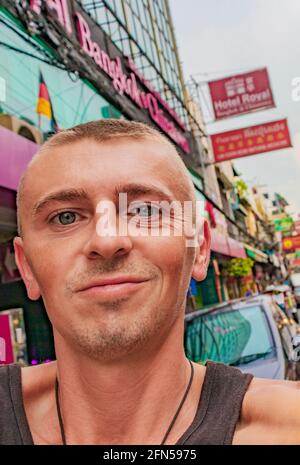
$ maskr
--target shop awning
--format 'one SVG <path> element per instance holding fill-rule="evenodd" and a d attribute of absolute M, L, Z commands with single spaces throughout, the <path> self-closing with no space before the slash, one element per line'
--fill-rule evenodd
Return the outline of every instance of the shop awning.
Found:
<path fill-rule="evenodd" d="M 3 127 L 0 127 L 0 186 L 16 191 L 21 176 L 30 160 L 37 151 L 39 147 L 39 145 Z"/>
<path fill-rule="evenodd" d="M 211 250 L 214 252 L 231 257 L 240 258 L 246 258 L 247 256 L 244 247 L 242 243 L 226 235 L 220 233 L 212 229 L 211 234 L 212 239 Z"/>
<path fill-rule="evenodd" d="M 248 245 L 249 244 L 244 244 L 245 249 L 247 254 L 247 256 L 260 263 L 268 263 L 268 255 L 261 251 Z"/>
<path fill-rule="evenodd" d="M 228 237 L 229 248 L 230 250 L 230 254 L 232 257 L 243 258 L 247 258 L 246 251 L 245 253 L 244 245 L 240 242 L 230 237 Z"/>
<path fill-rule="evenodd" d="M 213 229 L 211 229 L 211 250 L 214 252 L 219 253 L 225 255 L 230 255 L 229 247 L 227 239 L 227 236 L 219 233 Z"/>

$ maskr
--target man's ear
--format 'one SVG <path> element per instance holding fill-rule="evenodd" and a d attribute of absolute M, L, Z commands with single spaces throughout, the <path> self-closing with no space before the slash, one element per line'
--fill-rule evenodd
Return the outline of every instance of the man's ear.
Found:
<path fill-rule="evenodd" d="M 192 273 L 192 277 L 197 281 L 202 281 L 206 278 L 207 274 L 207 270 L 209 265 L 210 257 L 211 238 L 210 229 L 207 220 L 203 218 L 203 225 L 199 228 L 198 233 L 198 244 L 196 250 L 195 258 Z"/>
<path fill-rule="evenodd" d="M 25 255 L 24 250 L 23 241 L 21 237 L 18 236 L 14 238 L 14 242 L 15 258 L 18 268 L 26 287 L 28 297 L 32 300 L 37 300 L 41 295 L 39 287 L 37 282 L 32 272 L 29 264 Z"/>

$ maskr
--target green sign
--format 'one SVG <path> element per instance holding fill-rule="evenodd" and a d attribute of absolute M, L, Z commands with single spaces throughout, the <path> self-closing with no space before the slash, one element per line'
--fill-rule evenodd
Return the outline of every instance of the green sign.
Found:
<path fill-rule="evenodd" d="M 278 231 L 284 232 L 285 231 L 289 231 L 292 229 L 294 222 L 292 218 L 290 217 L 284 217 L 286 218 L 276 219 L 274 220 L 275 230 Z"/>
<path fill-rule="evenodd" d="M 255 252 L 247 248 L 246 247 L 246 252 L 248 256 L 254 259 L 256 259 L 256 255 Z"/>

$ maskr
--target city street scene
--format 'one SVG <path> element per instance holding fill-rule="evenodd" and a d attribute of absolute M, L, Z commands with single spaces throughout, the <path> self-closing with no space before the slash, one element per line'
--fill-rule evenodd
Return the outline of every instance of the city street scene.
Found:
<path fill-rule="evenodd" d="M 191 399 L 198 399 L 194 391 L 203 384 L 202 409 L 207 395 L 209 374 L 215 366 L 241 377 L 217 396 L 224 400 L 228 392 L 235 393 L 240 406 L 254 376 L 262 386 L 280 386 L 282 381 L 300 381 L 300 67 L 298 60 L 300 0 L 183 0 L 0 0 L 0 394 L 2 367 L 17 366 L 39 376 L 38 386 L 51 380 L 58 418 L 45 407 L 53 432 L 49 436 L 34 423 L 36 417 L 25 402 L 29 426 L 21 436 L 24 444 L 97 444 L 99 433 L 103 444 L 126 444 L 278 444 L 300 444 L 299 432 L 284 434 L 284 424 L 262 434 L 236 427 L 240 412 L 226 433 L 188 438 L 195 411 Z M 162 431 L 153 424 L 158 436 L 146 434 L 128 401 L 128 414 L 134 419 L 126 437 L 118 429 L 89 435 L 72 428 L 72 417 L 67 416 L 78 400 L 67 401 L 71 385 L 90 386 L 88 376 L 98 364 L 106 368 L 105 394 L 118 391 L 108 380 L 111 367 L 120 367 L 119 386 L 127 376 L 123 363 L 127 356 L 129 366 L 144 380 L 140 365 L 152 367 L 147 374 L 158 387 L 155 371 L 163 370 L 164 383 L 176 386 L 169 402 L 170 415 L 161 415 Z M 119 221 L 116 235 L 100 232 L 109 225 L 100 219 L 108 201 L 121 193 L 127 193 L 125 209 L 132 222 L 124 235 L 120 234 L 121 200 L 113 213 Z M 190 218 L 179 219 L 175 210 L 163 217 L 164 208 L 156 207 L 161 200 L 191 202 Z M 190 220 L 193 225 L 191 246 L 183 245 L 182 236 L 170 233 Z M 17 433 L 0 431 L 0 444 L 18 444 Z M 156 399 L 150 388 L 137 395 L 136 405 L 147 404 L 147 392 Z M 234 398 L 222 410 L 225 419 L 234 416 Z M 299 394 L 299 383 L 288 383 L 295 399 Z M 178 415 L 184 402 L 191 418 Z M 283 412 L 274 396 L 273 409 Z M 172 369 L 176 370 L 178 385 L 172 381 Z M 139 216 L 133 233 L 132 225 L 137 211 Z M 145 225 L 151 210 L 151 228 Z M 74 374 L 77 359 L 81 374 Z M 169 234 L 159 234 L 168 225 Z"/>

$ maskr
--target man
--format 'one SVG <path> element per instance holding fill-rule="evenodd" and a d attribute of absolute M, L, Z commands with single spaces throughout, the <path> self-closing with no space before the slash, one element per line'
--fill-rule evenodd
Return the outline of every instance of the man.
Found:
<path fill-rule="evenodd" d="M 190 364 L 184 355 L 183 342 L 185 302 L 191 276 L 198 281 L 205 279 L 209 258 L 210 235 L 205 221 L 178 235 L 179 226 L 195 219 L 195 208 L 190 216 L 180 216 L 178 208 L 164 217 L 156 206 L 161 202 L 196 202 L 193 187 L 184 165 L 174 148 L 160 133 L 140 123 L 109 120 L 88 123 L 57 134 L 45 144 L 29 165 L 20 184 L 18 195 L 18 213 L 19 235 L 14 242 L 17 263 L 30 299 L 42 297 L 53 327 L 57 362 L 21 369 L 15 366 L 0 368 L 0 443 L 29 444 L 265 444 L 300 444 L 300 391 L 298 383 L 256 379 L 240 373 L 237 369 L 220 364 Z M 118 200 L 121 194 L 127 194 L 128 212 L 120 209 Z M 130 223 L 130 229 L 123 228 Z"/>

